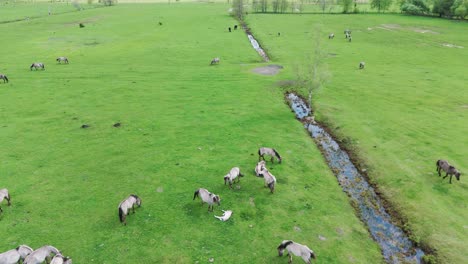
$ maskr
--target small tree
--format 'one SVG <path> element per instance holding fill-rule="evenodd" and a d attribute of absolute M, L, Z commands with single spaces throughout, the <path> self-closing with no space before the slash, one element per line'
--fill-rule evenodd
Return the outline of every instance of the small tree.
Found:
<path fill-rule="evenodd" d="M 391 6 L 392 2 L 392 0 L 372 0 L 371 3 L 371 8 L 377 9 L 379 13 L 382 11 L 386 11 Z"/>
<path fill-rule="evenodd" d="M 338 0 L 340 5 L 344 6 L 343 7 L 343 13 L 348 13 L 351 7 L 353 0 Z"/>
<path fill-rule="evenodd" d="M 468 0 L 455 0 L 454 4 L 452 6 L 452 13 L 456 16 L 462 19 L 466 19 L 464 18 L 468 17 Z"/>
<path fill-rule="evenodd" d="M 439 17 L 443 17 L 443 16 L 447 17 L 451 17 L 453 14 L 451 8 L 454 3 L 454 0 L 435 0 L 434 3 L 432 12 L 439 15 Z"/>
<path fill-rule="evenodd" d="M 233 12 L 234 16 L 240 21 L 244 20 L 243 19 L 244 13 L 244 7 L 243 0 L 233 0 L 232 4 Z"/>

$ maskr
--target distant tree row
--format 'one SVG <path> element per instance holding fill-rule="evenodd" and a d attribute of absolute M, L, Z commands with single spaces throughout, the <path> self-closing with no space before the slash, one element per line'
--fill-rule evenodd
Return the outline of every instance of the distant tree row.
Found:
<path fill-rule="evenodd" d="M 425 14 L 434 14 L 440 17 L 455 18 L 459 18 L 463 19 L 468 18 L 468 0 L 434 0 L 430 1 L 426 0 L 400 0 L 400 7 L 401 11 L 405 13 L 418 15 Z M 432 11 L 430 7 L 430 6 L 432 6 Z"/>

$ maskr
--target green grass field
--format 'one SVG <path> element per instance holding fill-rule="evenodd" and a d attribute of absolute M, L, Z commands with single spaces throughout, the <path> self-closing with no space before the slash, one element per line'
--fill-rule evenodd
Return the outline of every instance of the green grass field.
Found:
<path fill-rule="evenodd" d="M 468 167 L 466 162 L 468 139 L 468 95 L 467 90 L 468 24 L 456 21 L 396 15 L 318 15 L 314 16 L 276 15 L 254 15 L 247 18 L 250 27 L 275 62 L 284 65 L 286 78 L 295 79 L 297 65 L 309 64 L 306 60 L 314 49 L 317 27 L 321 28 L 322 45 L 331 56 L 327 59 L 328 68 L 332 76 L 326 86 L 315 94 L 314 108 L 318 119 L 327 125 L 338 138 L 342 139 L 361 161 L 373 182 L 379 185 L 379 189 L 408 222 L 408 226 L 413 232 L 413 239 L 435 249 L 440 263 L 465 263 L 468 256 L 466 248 L 468 237 L 466 221 L 468 214 L 466 204 L 468 187 L 466 174 Z M 461 181 L 450 184 L 437 176 L 435 162 L 440 158 L 448 160 L 462 172 Z M 346 42 L 342 31 L 346 28 L 352 29 L 353 43 Z M 358 70 L 359 61 L 366 61 L 366 69 Z M 335 40 L 327 40 L 329 32 L 335 32 Z M 281 32 L 281 37 L 277 37 L 277 32 Z"/>
<path fill-rule="evenodd" d="M 216 263 L 287 263 L 287 257 L 278 258 L 276 248 L 283 239 L 291 239 L 309 246 L 317 253 L 319 263 L 382 263 L 379 249 L 357 217 L 316 147 L 283 101 L 282 91 L 273 84 L 287 75 L 259 76 L 250 71 L 261 64 L 260 58 L 251 47 L 244 33 L 240 30 L 229 34 L 225 28 L 236 23 L 227 13 L 227 4 L 200 4 L 125 5 L 87 10 L 0 25 L 2 52 L 0 71 L 10 78 L 9 84 L 0 83 L 0 188 L 8 188 L 12 196 L 12 207 L 1 204 L 4 211 L 0 216 L 0 253 L 24 243 L 34 248 L 49 244 L 54 245 L 77 263 L 205 263 L 212 257 Z M 257 159 L 256 150 L 261 146 L 276 147 L 284 159 L 283 165 L 269 164 L 278 181 L 275 195 L 270 194 L 253 172 Z M 132 192 L 143 198 L 142 207 L 127 219 L 126 228 L 118 222 L 117 205 Z M 197 201 L 192 201 L 193 191 L 202 186 L 221 196 L 221 206 L 211 213 Z M 241 189 L 229 190 L 221 178 L 234 166 L 240 166 L 246 175 L 240 182 Z M 221 214 L 220 208 L 235 211 L 229 222 L 220 222 L 212 216 Z M 46 71 L 30 71 L 29 66 L 34 61 L 45 62 Z M 54 59 L 59 56 L 68 56 L 70 65 L 58 65 Z M 210 59 L 221 56 L 220 66 L 209 66 Z M 117 122 L 123 123 L 119 129 L 112 126 Z M 84 124 L 90 125 L 87 129 L 79 128 Z M 77 27 L 81 21 L 86 28 Z M 459 183 L 450 187 L 461 188 Z"/>

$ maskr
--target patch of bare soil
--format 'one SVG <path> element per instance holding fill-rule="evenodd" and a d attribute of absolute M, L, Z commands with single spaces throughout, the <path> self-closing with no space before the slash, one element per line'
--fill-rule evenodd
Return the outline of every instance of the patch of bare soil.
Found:
<path fill-rule="evenodd" d="M 274 75 L 278 74 L 281 69 L 283 69 L 283 66 L 279 65 L 266 65 L 268 66 L 260 67 L 256 68 L 252 70 L 252 72 L 263 75 Z"/>
<path fill-rule="evenodd" d="M 465 48 L 462 46 L 460 46 L 448 43 L 442 43 L 442 46 L 452 48 Z"/>
<path fill-rule="evenodd" d="M 415 32 L 421 33 L 426 34 L 424 33 L 437 34 L 441 34 L 438 32 L 427 29 L 417 28 L 411 27 L 413 28 L 409 28 Z"/>

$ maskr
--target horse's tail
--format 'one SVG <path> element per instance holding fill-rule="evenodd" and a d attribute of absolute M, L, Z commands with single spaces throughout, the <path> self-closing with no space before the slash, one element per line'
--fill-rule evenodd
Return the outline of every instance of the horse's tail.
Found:
<path fill-rule="evenodd" d="M 3 76 L 6 81 L 6 82 L 10 82 L 9 81 L 6 75 Z"/>
<path fill-rule="evenodd" d="M 275 154 L 277 157 L 279 161 L 280 164 L 282 160 L 282 159 L 278 152 L 274 149 L 272 149 Z"/>
<path fill-rule="evenodd" d="M 194 196 L 193 200 L 195 200 L 196 196 L 197 198 L 199 194 L 199 189 L 194 192 Z"/>
<path fill-rule="evenodd" d="M 316 256 L 312 250 L 310 252 L 310 257 L 314 259 L 316 259 Z"/>
<path fill-rule="evenodd" d="M 119 216 L 120 222 L 124 222 L 124 215 L 125 215 L 121 207 L 119 207 Z"/>

